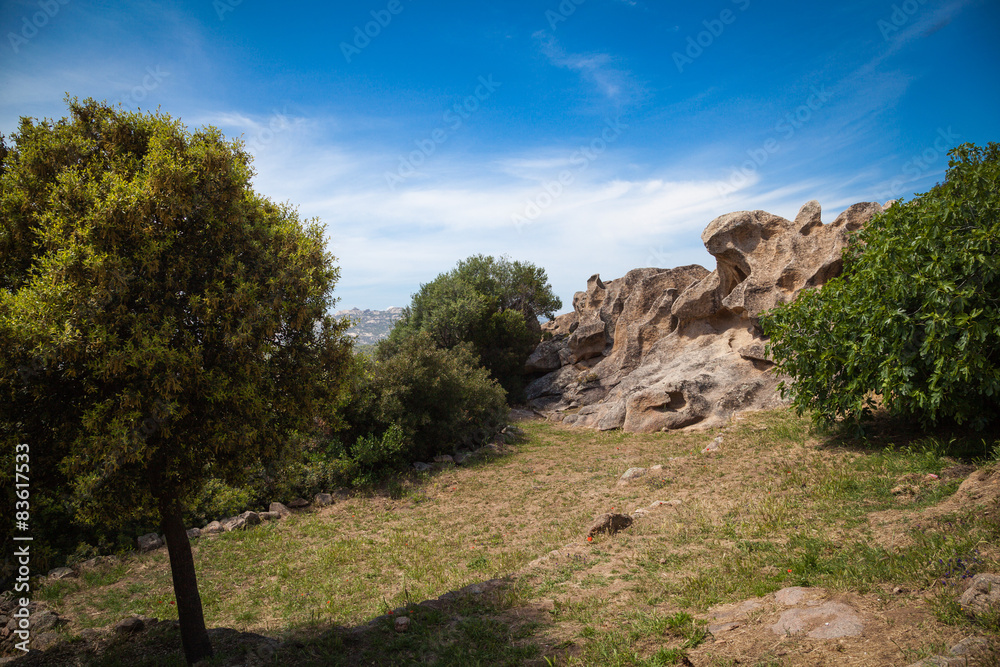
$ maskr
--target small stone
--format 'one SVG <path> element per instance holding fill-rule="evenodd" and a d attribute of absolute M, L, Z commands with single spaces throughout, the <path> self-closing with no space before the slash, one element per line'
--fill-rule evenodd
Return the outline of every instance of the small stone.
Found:
<path fill-rule="evenodd" d="M 970 616 L 986 615 L 1000 610 L 1000 575 L 985 573 L 981 573 L 974 577 L 970 586 L 959 599 L 959 603 L 963 611 Z"/>
<path fill-rule="evenodd" d="M 65 567 L 60 567 L 49 571 L 47 576 L 51 579 L 57 579 L 72 578 L 76 577 L 76 573 L 71 568 Z"/>
<path fill-rule="evenodd" d="M 665 558 L 660 558 L 658 562 L 662 565 L 667 563 L 667 559 Z"/>
<path fill-rule="evenodd" d="M 400 633 L 408 631 L 410 627 L 411 622 L 409 617 L 398 617 L 395 619 L 394 626 L 395 631 Z"/>
<path fill-rule="evenodd" d="M 220 533 L 225 532 L 225 529 L 219 521 L 213 521 L 208 524 L 202 528 L 201 532 L 204 534 L 216 534 Z"/>
<path fill-rule="evenodd" d="M 710 634 L 715 635 L 735 629 L 741 626 L 741 624 L 737 622 L 727 622 L 724 623 L 709 625 L 707 629 Z"/>
<path fill-rule="evenodd" d="M 155 532 L 137 537 L 137 544 L 140 552 L 148 552 L 164 546 L 164 541 Z"/>
<path fill-rule="evenodd" d="M 651 508 L 656 508 L 662 506 L 678 506 L 682 504 L 682 501 L 678 499 L 673 499 L 669 501 L 664 501 L 660 500 L 654 501 L 648 506 Z"/>
<path fill-rule="evenodd" d="M 186 532 L 189 540 L 199 538 L 201 535 L 201 529 L 195 527 L 187 530 Z"/>
<path fill-rule="evenodd" d="M 283 504 L 279 502 L 272 502 L 269 506 L 269 512 L 277 513 L 281 519 L 286 516 L 290 516 L 291 512 L 289 508 Z"/>
<path fill-rule="evenodd" d="M 645 468 L 637 467 L 633 467 L 625 471 L 619 479 L 618 485 L 625 485 L 630 481 L 641 477 L 645 475 L 647 471 Z"/>
<path fill-rule="evenodd" d="M 288 503 L 288 507 L 294 509 L 300 509 L 309 506 L 310 502 L 300 497 L 295 499 Z"/>
<path fill-rule="evenodd" d="M 258 513 L 259 518 L 263 521 L 271 521 L 280 519 L 282 517 L 278 512 L 266 511 Z"/>
<path fill-rule="evenodd" d="M 718 436 L 704 448 L 701 452 L 703 454 L 716 452 L 721 450 L 722 436 Z"/>
<path fill-rule="evenodd" d="M 324 507 L 333 504 L 333 495 L 326 493 L 317 493 L 314 497 L 313 504 L 318 507 Z"/>
<path fill-rule="evenodd" d="M 29 625 L 34 633 L 40 633 L 54 629 L 66 622 L 56 613 L 49 610 L 39 610 L 29 616 Z"/>
<path fill-rule="evenodd" d="M 898 586 L 893 588 L 892 593 L 896 595 L 899 595 L 904 593 L 907 591 L 903 588 Z"/>
<path fill-rule="evenodd" d="M 588 536 L 591 537 L 601 533 L 605 533 L 612 535 L 620 531 L 629 527 L 633 522 L 632 518 L 627 515 L 616 513 L 607 513 L 598 518 L 591 526 L 588 531 Z"/>
<path fill-rule="evenodd" d="M 989 650 L 989 641 L 985 638 L 972 636 L 964 639 L 950 649 L 951 654 L 957 656 L 968 656 L 972 657 L 984 654 Z"/>
<path fill-rule="evenodd" d="M 145 624 L 141 618 L 137 617 L 130 617 L 116 623 L 112 628 L 113 632 L 120 634 L 132 634 L 140 632 L 144 629 Z"/>

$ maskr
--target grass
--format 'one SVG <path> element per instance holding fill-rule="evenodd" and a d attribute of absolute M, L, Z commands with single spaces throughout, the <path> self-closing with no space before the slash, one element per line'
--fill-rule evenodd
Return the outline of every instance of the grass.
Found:
<path fill-rule="evenodd" d="M 821 587 L 888 612 L 928 609 L 919 633 L 883 627 L 886 647 L 897 643 L 901 652 L 871 658 L 894 662 L 975 631 L 995 638 L 1000 631 L 994 618 L 971 623 L 954 601 L 963 576 L 998 569 L 1000 533 L 996 515 L 965 507 L 927 519 L 923 514 L 954 494 L 960 480 L 931 479 L 953 464 L 947 441 L 925 437 L 853 441 L 811 431 L 807 421 L 786 410 L 754 414 L 723 432 L 634 434 L 571 429 L 541 421 L 526 424 L 528 438 L 514 453 L 494 460 L 394 481 L 383 495 L 359 495 L 322 510 L 195 542 L 195 557 L 207 624 L 276 637 L 286 642 L 269 664 L 612 665 L 671 665 L 697 657 L 701 664 L 787 664 L 772 648 L 775 641 L 719 644 L 705 630 L 710 607 L 762 596 L 788 586 Z M 109 625 L 129 615 L 176 618 L 166 552 L 161 550 L 46 585 L 38 595 L 72 622 L 69 633 Z M 178 664 L 177 637 L 165 630 L 137 652 L 134 642 L 111 645 L 94 664 Z M 623 533 L 586 542 L 586 530 L 594 516 L 610 511 L 633 512 L 655 500 L 680 500 L 652 510 Z M 417 604 L 495 578 L 505 582 L 487 594 L 451 596 L 430 606 Z M 662 464 L 664 468 L 623 486 L 616 484 L 625 469 Z M 411 618 L 410 631 L 397 633 L 388 611 L 404 608 Z M 721 433 L 722 451 L 707 457 L 699 451 Z M 828 657 L 834 665 L 841 651 L 864 665 L 849 642 Z M 746 636 L 766 635 L 763 620 L 750 620 Z M 799 640 L 788 640 L 787 655 L 806 650 Z M 909 592 L 890 600 L 894 587 Z"/>

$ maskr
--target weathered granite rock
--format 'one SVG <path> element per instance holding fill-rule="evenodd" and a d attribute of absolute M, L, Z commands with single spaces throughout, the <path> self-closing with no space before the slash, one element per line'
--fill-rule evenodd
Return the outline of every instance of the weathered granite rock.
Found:
<path fill-rule="evenodd" d="M 291 514 L 290 508 L 279 502 L 272 502 L 269 506 L 269 512 L 277 513 L 281 519 Z"/>
<path fill-rule="evenodd" d="M 157 533 L 151 533 L 137 537 L 137 545 L 140 552 L 146 552 L 154 550 L 164 546 L 164 541 Z"/>
<path fill-rule="evenodd" d="M 1000 575 L 988 573 L 981 573 L 974 577 L 970 586 L 959 599 L 959 603 L 963 611 L 970 616 L 977 616 L 991 613 L 1000 612 Z"/>
<path fill-rule="evenodd" d="M 670 269 L 650 268 L 633 270 L 620 279 L 605 282 L 597 274 L 588 279 L 587 290 L 574 295 L 574 312 L 562 315 L 542 327 L 554 337 L 538 345 L 525 370 L 538 376 L 525 388 L 529 406 L 553 420 L 576 426 L 646 432 L 694 427 L 705 428 L 723 425 L 735 412 L 781 406 L 776 386 L 781 379 L 768 372 L 774 366 L 765 353 L 766 342 L 758 323 L 760 314 L 779 304 L 793 300 L 802 290 L 820 286 L 842 270 L 841 256 L 849 234 L 884 209 L 877 203 L 854 204 L 827 226 L 822 223 L 820 205 L 813 200 L 804 205 L 793 222 L 763 211 L 742 211 L 721 216 L 710 223 L 701 238 L 718 264 L 713 272 L 696 265 Z"/>
<path fill-rule="evenodd" d="M 76 573 L 71 568 L 65 567 L 60 567 L 49 571 L 47 577 L 52 579 L 76 578 Z"/>
<path fill-rule="evenodd" d="M 216 534 L 221 533 L 226 531 L 222 524 L 218 521 L 212 521 L 201 529 L 202 534 Z"/>
<path fill-rule="evenodd" d="M 317 493 L 314 497 L 313 502 L 314 506 L 319 507 L 324 507 L 333 504 L 333 495 L 326 493 Z"/>

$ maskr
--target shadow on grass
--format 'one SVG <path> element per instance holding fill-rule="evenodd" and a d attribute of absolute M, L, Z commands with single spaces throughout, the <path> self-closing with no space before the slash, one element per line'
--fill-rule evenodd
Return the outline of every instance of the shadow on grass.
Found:
<path fill-rule="evenodd" d="M 204 667 L 228 665 L 271 666 L 435 665 L 461 667 L 546 664 L 534 635 L 550 620 L 544 612 L 519 607 L 517 615 L 505 613 L 522 602 L 518 585 L 508 580 L 489 580 L 416 604 L 392 610 L 363 625 L 348 628 L 325 623 L 307 624 L 287 631 L 278 639 L 221 627 L 209 630 L 216 655 Z M 176 622 L 167 621 L 153 624 L 144 631 L 127 637 L 107 635 L 90 639 L 72 638 L 44 651 L 35 651 L 8 664 L 18 667 L 49 665 L 83 665 L 97 667 L 181 667 L 185 665 Z M 406 625 L 405 631 L 396 627 Z"/>
<path fill-rule="evenodd" d="M 816 433 L 822 443 L 821 448 L 840 449 L 867 454 L 906 450 L 922 453 L 930 453 L 940 457 L 948 457 L 967 463 L 988 461 L 1000 457 L 1000 440 L 994 435 L 1000 431 L 1000 424 L 995 428 L 977 431 L 952 423 L 942 424 L 934 428 L 923 427 L 917 420 L 891 416 L 881 410 L 860 425 L 845 422 L 830 426 L 816 427 Z"/>

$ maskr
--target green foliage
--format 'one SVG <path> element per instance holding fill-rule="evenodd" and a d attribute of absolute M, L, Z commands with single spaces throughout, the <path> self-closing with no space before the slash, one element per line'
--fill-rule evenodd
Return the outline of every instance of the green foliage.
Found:
<path fill-rule="evenodd" d="M 538 316 L 552 318 L 562 302 L 553 294 L 544 270 L 531 264 L 488 256 L 476 255 L 458 263 L 455 269 L 422 286 L 390 336 L 390 350 L 403 339 L 417 332 L 426 332 L 438 347 L 451 349 L 463 343 L 470 343 L 480 361 L 501 384 L 511 398 L 516 400 L 523 390 L 523 365 L 541 338 Z"/>
<path fill-rule="evenodd" d="M 803 292 L 795 302 L 779 307 L 761 319 L 765 333 L 771 337 L 770 351 L 777 364 L 777 371 L 792 377 L 795 383 L 782 389 L 792 394 L 797 410 L 811 409 L 822 422 L 844 419 L 858 424 L 881 402 L 891 414 L 916 419 L 927 426 L 946 421 L 984 430 L 1000 411 L 1000 155 L 1000 144 L 992 143 L 983 148 L 965 144 L 952 150 L 946 181 L 910 202 L 895 204 L 857 233 L 845 253 L 845 272 L 819 290 Z"/>
<path fill-rule="evenodd" d="M 195 500 L 208 478 L 239 487 L 252 471 L 277 457 L 292 430 L 308 428 L 325 406 L 335 405 L 351 350 L 342 325 L 328 315 L 339 271 L 324 246 L 322 227 L 315 221 L 303 223 L 292 208 L 274 203 L 252 191 L 251 159 L 239 142 L 227 142 L 214 127 L 191 132 L 167 115 L 131 113 L 91 100 L 69 100 L 70 117 L 57 121 L 24 119 L 0 165 L 0 346 L 0 418 L 3 462 L 11 458 L 15 442 L 31 444 L 32 500 L 48 514 L 34 514 L 34 539 L 58 543 L 70 519 L 107 529 L 151 520 L 158 499 Z"/>
<path fill-rule="evenodd" d="M 349 399 L 340 410 L 346 426 L 337 434 L 327 453 L 330 458 L 348 462 L 349 483 L 370 483 L 388 471 L 401 469 L 414 460 L 428 460 L 437 454 L 450 453 L 463 446 L 481 445 L 504 426 L 507 411 L 504 391 L 479 363 L 467 344 L 448 349 L 437 348 L 428 332 L 415 332 L 408 336 L 380 343 L 374 358 L 356 354 Z"/>

